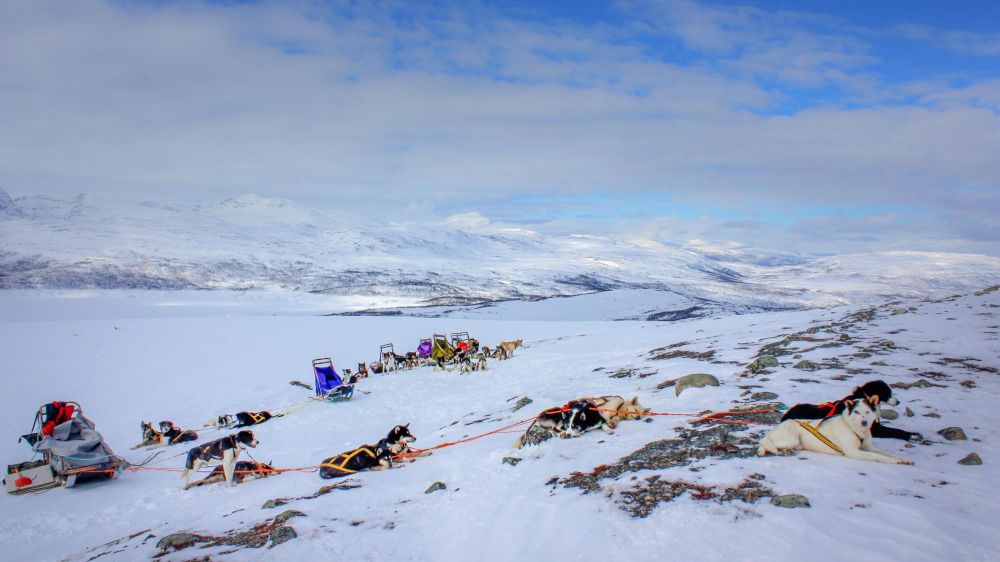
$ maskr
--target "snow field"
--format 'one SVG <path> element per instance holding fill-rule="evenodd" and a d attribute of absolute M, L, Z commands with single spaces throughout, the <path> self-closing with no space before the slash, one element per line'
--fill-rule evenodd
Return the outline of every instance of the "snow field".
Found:
<path fill-rule="evenodd" d="M 613 462 L 649 442 L 673 437 L 686 418 L 657 417 L 651 422 L 623 422 L 611 437 L 597 430 L 575 440 L 550 440 L 538 446 L 511 451 L 516 434 L 500 434 L 441 450 L 396 469 L 351 477 L 363 486 L 268 510 L 259 508 L 267 498 L 307 496 L 328 483 L 311 473 L 288 473 L 231 488 L 215 485 L 182 491 L 177 473 L 127 472 L 113 482 L 0 499 L 6 524 L 0 529 L 0 547 L 10 560 L 84 560 L 106 552 L 99 560 L 133 560 L 153 557 L 157 538 L 176 531 L 216 534 L 249 527 L 292 507 L 308 514 L 290 521 L 300 537 L 272 549 L 192 548 L 164 556 L 167 561 L 210 555 L 213 560 L 278 560 L 309 559 L 507 560 L 561 555 L 591 546 L 632 560 L 801 558 L 822 552 L 834 557 L 990 560 L 1000 543 L 992 524 L 1000 513 L 995 501 L 998 413 L 992 408 L 1000 391 L 998 375 L 930 363 L 943 357 L 972 357 L 997 368 L 996 293 L 938 303 L 905 302 L 916 311 L 892 316 L 885 307 L 873 321 L 845 328 L 861 347 L 889 338 L 897 347 L 885 355 L 845 359 L 855 348 L 819 348 L 802 355 L 816 362 L 840 355 L 848 368 L 871 369 L 845 382 L 830 379 L 846 369 L 807 371 L 792 369 L 790 355 L 770 374 L 747 378 L 737 376 L 762 345 L 787 334 L 842 319 L 852 308 L 761 314 L 667 323 L 421 319 L 393 317 L 325 317 L 283 313 L 277 305 L 257 314 L 226 308 L 223 294 L 216 312 L 196 307 L 138 307 L 121 300 L 86 297 L 105 307 L 103 319 L 74 318 L 37 293 L 26 304 L 56 310 L 46 320 L 6 319 L 0 323 L 3 387 L 0 417 L 0 453 L 7 464 L 30 458 L 28 446 L 17 443 L 39 405 L 57 399 L 78 401 L 117 453 L 136 463 L 150 453 L 128 449 L 139 441 L 139 422 L 166 419 L 196 430 L 212 415 L 291 406 L 309 395 L 289 380 L 312 382 L 311 358 L 331 356 L 340 369 L 373 359 L 380 343 L 393 342 L 401 353 L 432 333 L 466 330 L 491 347 L 501 340 L 524 338 L 526 346 L 507 362 L 490 361 L 488 372 L 463 375 L 424 368 L 368 378 L 350 403 L 319 403 L 254 428 L 261 445 L 250 454 L 281 468 L 314 466 L 325 458 L 380 438 L 395 424 L 409 422 L 421 448 L 486 432 L 580 396 L 634 395 L 658 413 L 729 409 L 743 392 L 738 385 L 757 384 L 787 404 L 837 399 L 865 380 L 914 382 L 927 370 L 947 373 L 946 387 L 896 390 L 902 404 L 917 414 L 887 423 L 924 434 L 934 443 L 908 448 L 900 441 L 878 440 L 877 446 L 916 461 L 912 467 L 860 462 L 807 452 L 795 456 L 701 461 L 686 467 L 623 474 L 597 495 L 545 484 L 551 479 Z M 729 486 L 757 472 L 776 492 L 808 495 L 812 509 L 785 510 L 770 505 L 697 501 L 685 496 L 657 507 L 649 517 L 636 520 L 616 504 L 617 493 L 650 476 Z M 719 376 L 723 386 L 687 390 L 679 396 L 655 385 L 692 371 Z M 691 351 L 716 350 L 715 363 L 688 359 L 650 361 L 649 350 L 686 340 Z M 974 441 L 944 442 L 935 431 L 961 425 Z M 955 462 L 973 450 L 982 455 L 985 465 L 966 467 Z M 647 377 L 610 378 L 621 367 L 657 373 Z M 0 304 L 26 303 L 24 293 L 0 293 Z M 517 413 L 509 411 L 522 395 L 535 401 Z M 434 481 L 444 481 L 448 490 L 423 494 Z M 100 545 L 147 530 L 135 538 L 107 548 Z M 163 457 L 187 450 L 182 445 L 163 449 Z M 524 459 L 515 467 L 501 462 L 505 455 Z M 182 466 L 180 457 L 161 465 Z M 957 385 L 968 378 L 976 388 Z"/>

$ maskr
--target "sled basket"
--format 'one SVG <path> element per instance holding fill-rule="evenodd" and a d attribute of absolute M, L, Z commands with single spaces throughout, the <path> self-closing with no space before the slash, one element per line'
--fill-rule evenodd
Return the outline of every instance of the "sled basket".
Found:
<path fill-rule="evenodd" d="M 342 378 L 336 371 L 331 358 L 319 358 L 312 361 L 315 377 L 315 390 L 316 396 L 328 401 L 335 402 L 348 400 L 352 398 L 354 389 L 354 384 L 345 384 Z"/>

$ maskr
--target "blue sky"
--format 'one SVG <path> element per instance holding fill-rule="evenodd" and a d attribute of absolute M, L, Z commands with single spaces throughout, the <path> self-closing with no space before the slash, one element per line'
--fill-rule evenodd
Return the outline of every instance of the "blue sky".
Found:
<path fill-rule="evenodd" d="M 71 2 L 0 2 L 0 185 L 12 195 L 98 193 L 130 198 L 211 199 L 251 193 L 360 212 L 390 208 L 410 220 L 437 220 L 455 213 L 477 213 L 494 223 L 530 225 L 533 229 L 650 238 L 675 243 L 698 239 L 807 253 L 912 250 L 1000 253 L 1000 2 L 837 2 L 765 0 L 734 2 L 625 0 L 614 2 L 279 2 L 83 0 Z"/>

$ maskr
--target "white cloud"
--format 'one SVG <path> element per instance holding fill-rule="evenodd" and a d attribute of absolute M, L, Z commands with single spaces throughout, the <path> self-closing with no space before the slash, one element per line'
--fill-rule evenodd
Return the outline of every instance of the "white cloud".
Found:
<path fill-rule="evenodd" d="M 910 204 L 959 213 L 960 199 L 975 189 L 979 209 L 1000 209 L 1000 142 L 995 79 L 955 87 L 930 78 L 900 95 L 865 73 L 871 57 L 864 42 L 821 17 L 748 8 L 713 8 L 691 3 L 625 3 L 627 24 L 617 26 L 516 20 L 483 6 L 430 10 L 411 6 L 410 18 L 393 18 L 394 7 L 273 3 L 242 5 L 113 3 L 82 1 L 10 3 L 0 9 L 0 94 L 0 181 L 10 193 L 104 191 L 232 196 L 247 192 L 321 201 L 331 206 L 375 207 L 423 217 L 442 207 L 491 215 L 489 208 L 520 196 L 618 191 L 667 192 L 681 199 L 740 205 L 807 204 Z M 893 105 L 846 109 L 829 104 L 778 116 L 766 113 L 789 99 L 781 89 L 762 85 L 762 80 L 801 87 L 828 83 L 874 99 L 894 98 Z M 714 53 L 713 63 L 672 63 L 636 38 L 640 32 L 676 35 L 691 48 Z M 691 224 L 672 232 L 687 239 L 697 237 Z M 906 94 L 920 97 L 914 105 L 897 101 Z M 716 223 L 707 234 L 732 231 Z"/>

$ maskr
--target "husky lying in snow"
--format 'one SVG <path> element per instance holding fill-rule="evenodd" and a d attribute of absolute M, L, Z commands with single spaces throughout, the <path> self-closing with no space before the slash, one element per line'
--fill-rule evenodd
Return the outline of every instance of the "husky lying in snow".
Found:
<path fill-rule="evenodd" d="M 214 459 L 221 459 L 225 480 L 229 486 L 235 485 L 234 480 L 235 466 L 239 456 L 244 449 L 256 447 L 258 442 L 251 430 L 243 430 L 239 432 L 190 449 L 187 455 L 185 467 L 181 474 L 184 489 L 188 489 L 190 485 L 189 481 L 191 474 L 195 473 L 203 466 Z"/>
<path fill-rule="evenodd" d="M 173 421 L 161 421 L 160 425 L 161 443 L 165 445 L 170 445 L 187 442 L 198 440 L 198 434 L 193 430 L 183 430 L 174 425 Z"/>
<path fill-rule="evenodd" d="M 324 479 L 331 479 L 350 475 L 363 470 L 383 470 L 392 467 L 392 458 L 409 450 L 408 444 L 417 438 L 409 431 L 409 423 L 402 425 L 397 425 L 382 439 L 375 445 L 365 445 L 326 459 L 320 465 L 320 477 Z"/>
<path fill-rule="evenodd" d="M 182 430 L 174 425 L 172 421 L 161 421 L 159 425 L 160 431 L 155 430 L 152 423 L 141 422 L 142 442 L 131 448 L 166 446 L 186 442 L 198 440 L 198 434 L 193 430 Z"/>
<path fill-rule="evenodd" d="M 880 404 L 884 403 L 895 406 L 900 402 L 892 395 L 892 388 L 882 380 L 875 380 L 854 388 L 851 394 L 837 401 L 817 405 L 809 404 L 797 404 L 791 407 L 782 417 L 782 421 L 790 419 L 821 419 L 834 416 L 842 412 L 845 408 L 845 403 L 850 400 L 872 400 L 877 412 Z M 905 440 L 918 439 L 922 438 L 921 434 L 883 426 L 878 418 L 870 428 L 872 436 L 878 438 L 892 438 Z"/>
<path fill-rule="evenodd" d="M 541 412 L 524 433 L 526 434 L 535 426 L 545 429 L 562 438 L 577 437 L 586 431 L 600 428 L 608 434 L 612 434 L 620 421 L 638 419 L 651 410 L 638 404 L 636 395 L 627 401 L 620 396 L 603 396 L 590 398 L 580 398 L 569 402 L 566 406 L 550 408 Z M 515 443 L 514 448 L 520 448 L 524 443 L 524 434 Z"/>
<path fill-rule="evenodd" d="M 246 427 L 262 423 L 274 417 L 269 411 L 252 412 L 244 411 L 234 415 L 226 414 L 218 416 L 206 422 L 203 427 L 209 427 L 217 429 L 230 429 Z"/>
<path fill-rule="evenodd" d="M 769 432 L 761 441 L 757 453 L 758 457 L 770 453 L 777 454 L 781 451 L 801 449 L 828 454 L 840 454 L 853 459 L 894 464 L 914 464 L 909 460 L 897 457 L 873 447 L 871 428 L 878 418 L 877 409 L 877 399 L 870 400 L 847 400 L 843 411 L 837 416 L 825 418 L 817 422 L 792 419 L 784 421 Z"/>
<path fill-rule="evenodd" d="M 136 449 L 149 446 L 158 445 L 162 444 L 162 433 L 153 428 L 153 424 L 142 421 L 141 423 L 142 441 L 131 449 Z"/>
<path fill-rule="evenodd" d="M 235 464 L 233 480 L 237 483 L 243 483 L 252 480 L 269 477 L 279 472 L 268 463 L 264 463 L 255 461 L 239 461 Z M 191 484 L 192 487 L 201 486 L 225 481 L 225 469 L 223 465 L 218 465 L 213 469 L 211 473 L 204 478 Z"/>

